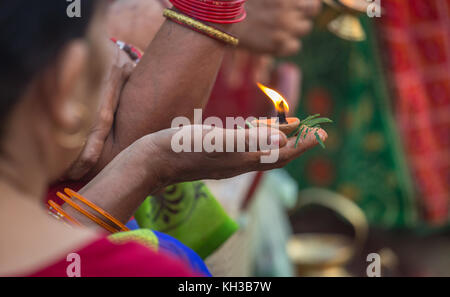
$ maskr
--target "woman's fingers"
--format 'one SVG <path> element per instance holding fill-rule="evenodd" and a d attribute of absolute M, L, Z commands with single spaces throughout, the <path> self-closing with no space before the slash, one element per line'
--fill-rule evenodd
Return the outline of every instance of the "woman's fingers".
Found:
<path fill-rule="evenodd" d="M 134 147 L 140 143 L 144 145 L 144 155 L 148 155 L 151 164 L 152 158 L 162 159 L 167 165 L 164 170 L 158 171 L 171 183 L 203 179 L 221 179 L 231 177 L 248 172 L 266 170 L 282 167 L 300 155 L 306 150 L 318 144 L 313 131 L 295 145 L 295 138 L 287 139 L 286 135 L 276 129 L 264 127 L 255 127 L 248 129 L 224 129 L 208 126 L 193 125 L 164 130 L 147 136 L 133 145 Z M 322 130 L 316 131 L 324 142 L 327 137 L 326 132 Z M 145 150 L 161 152 L 156 156 L 145 152 Z"/>
<path fill-rule="evenodd" d="M 249 129 L 224 129 L 216 127 L 203 125 L 191 125 L 173 130 L 171 138 L 171 148 L 175 153 L 184 152 L 202 152 L 216 154 L 221 157 L 223 153 L 233 153 L 256 152 L 266 150 L 277 149 L 287 144 L 287 138 L 283 133 L 276 129 L 265 127 L 252 127 Z"/>
<path fill-rule="evenodd" d="M 311 20 L 303 17 L 302 17 L 295 22 L 291 31 L 291 33 L 295 36 L 301 37 L 306 35 L 310 33 L 313 27 L 313 24 Z"/>
<path fill-rule="evenodd" d="M 301 47 L 301 41 L 293 34 L 288 30 L 282 30 L 284 31 L 279 31 L 273 34 L 272 38 L 273 40 L 273 49 L 278 56 L 284 56 L 291 55 L 299 51 Z"/>
<path fill-rule="evenodd" d="M 114 70 L 111 71 L 111 76 L 107 85 L 108 90 L 105 99 L 105 104 L 101 104 L 105 107 L 110 111 L 114 111 L 112 112 L 115 113 L 119 101 L 120 95 L 124 85 L 130 77 L 135 67 L 135 63 L 128 62 L 119 67 L 113 66 Z"/>
<path fill-rule="evenodd" d="M 289 56 L 294 54 L 301 50 L 302 42 L 298 39 L 294 37 L 289 37 L 291 38 L 286 39 L 279 48 L 278 51 L 278 56 L 284 57 L 285 56 Z"/>
<path fill-rule="evenodd" d="M 209 154 L 209 157 L 220 158 L 230 158 L 232 154 L 222 154 L 225 153 L 240 153 L 244 155 L 248 154 L 253 157 L 258 157 L 270 154 L 270 151 L 279 150 L 279 159 L 272 163 L 288 162 L 297 157 L 305 151 L 317 145 L 318 141 L 315 134 L 317 133 L 320 138 L 323 142 L 327 139 L 328 135 L 323 129 L 316 129 L 300 136 L 298 143 L 296 137 L 287 138 L 285 134 L 278 130 L 273 128 L 263 127 L 253 127 L 249 129 L 225 129 L 209 126 L 193 125 L 171 130 L 171 149 L 176 153 L 186 152 L 203 153 Z M 243 157 L 236 154 L 237 158 Z M 255 158 L 250 158 L 255 162 Z"/>
<path fill-rule="evenodd" d="M 87 138 L 86 143 L 81 153 L 76 161 L 72 165 L 66 174 L 66 178 L 77 180 L 81 178 L 91 170 L 97 162 L 103 150 L 105 141 L 111 130 L 113 123 L 115 114 L 118 104 L 121 91 L 126 82 L 130 76 L 134 68 L 134 64 L 130 62 L 120 66 L 114 65 L 112 66 L 108 76 L 106 78 L 103 83 L 101 99 L 95 121 Z"/>
<path fill-rule="evenodd" d="M 295 0 L 295 2 L 298 8 L 303 12 L 305 16 L 312 17 L 313 17 L 317 16 L 320 12 L 322 7 L 322 3 L 321 0 Z"/>
<path fill-rule="evenodd" d="M 290 138 L 286 146 L 280 149 L 280 164 L 284 166 L 285 165 L 294 159 L 300 156 L 301 154 L 315 146 L 319 143 L 317 139 L 315 134 L 317 133 L 322 142 L 325 142 L 328 136 L 325 130 L 321 129 L 316 129 L 318 130 L 313 130 L 309 131 L 306 135 L 304 134 L 301 135 L 297 144 L 296 145 L 297 137 Z"/>
<path fill-rule="evenodd" d="M 234 130 L 230 129 L 226 129 L 224 134 L 226 138 L 226 143 L 229 148 L 231 146 L 229 141 L 234 137 L 233 143 L 235 152 L 255 152 L 265 150 L 276 149 L 285 146 L 287 142 L 287 137 L 282 133 L 279 130 L 266 127 L 253 127 L 249 129 Z M 245 139 L 245 148 L 243 148 L 242 139 Z"/>
<path fill-rule="evenodd" d="M 248 13 L 246 21 L 236 25 L 236 33 L 240 39 L 240 45 L 245 48 L 257 52 L 284 56 L 294 54 L 301 49 L 301 43 L 297 40 L 309 33 L 312 29 L 313 24 L 311 19 L 319 13 L 321 8 L 321 0 L 248 0 L 246 4 Z"/>

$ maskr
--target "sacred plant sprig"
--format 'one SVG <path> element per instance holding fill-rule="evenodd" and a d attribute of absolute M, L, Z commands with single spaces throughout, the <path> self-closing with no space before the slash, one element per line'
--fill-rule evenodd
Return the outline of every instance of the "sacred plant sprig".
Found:
<path fill-rule="evenodd" d="M 321 139 L 317 131 L 321 128 L 320 124 L 328 123 L 332 123 L 333 121 L 329 119 L 324 117 L 320 117 L 320 114 L 315 114 L 309 116 L 302 120 L 300 122 L 298 126 L 289 136 L 290 137 L 297 135 L 295 146 L 296 148 L 301 136 L 304 140 L 310 131 L 314 131 L 314 134 L 318 142 L 321 146 L 323 148 L 325 148 L 325 145 Z"/>

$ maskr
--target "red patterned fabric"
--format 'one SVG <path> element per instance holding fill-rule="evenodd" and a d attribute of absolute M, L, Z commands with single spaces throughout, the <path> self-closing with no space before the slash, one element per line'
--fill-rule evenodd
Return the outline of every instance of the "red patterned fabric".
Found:
<path fill-rule="evenodd" d="M 192 272 L 189 268 L 179 261 L 161 253 L 157 253 L 140 244 L 132 242 L 120 245 L 111 243 L 108 239 L 102 238 L 75 252 L 80 256 L 81 277 L 184 277 L 201 276 Z M 34 273 L 27 276 L 31 277 L 67 277 L 67 268 L 71 263 L 64 258 Z"/>
<path fill-rule="evenodd" d="M 384 14 L 380 20 L 380 36 L 385 44 L 385 48 L 388 54 L 388 70 L 390 75 L 392 87 L 396 97 L 395 104 L 395 115 L 404 144 L 410 167 L 416 182 L 418 192 L 425 210 L 425 215 L 429 222 L 438 224 L 447 221 L 449 216 L 450 186 L 450 0 L 411 0 L 407 1 L 393 0 L 381 0 Z"/>

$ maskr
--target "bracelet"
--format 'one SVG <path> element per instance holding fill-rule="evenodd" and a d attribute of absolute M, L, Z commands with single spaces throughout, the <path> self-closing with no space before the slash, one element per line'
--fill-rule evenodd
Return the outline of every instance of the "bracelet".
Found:
<path fill-rule="evenodd" d="M 170 9 L 164 9 L 163 16 L 178 24 L 183 25 L 192 29 L 207 36 L 233 46 L 237 46 L 239 42 L 237 38 L 227 33 L 221 31 L 211 26 L 206 25 L 201 22 L 180 13 L 174 11 Z"/>
<path fill-rule="evenodd" d="M 120 231 L 129 231 L 131 230 L 127 227 L 121 222 L 107 212 L 90 201 L 81 195 L 74 191 L 68 188 L 64 188 L 64 192 L 72 198 L 75 198 L 85 204 L 92 209 L 98 213 L 112 222 L 122 230 Z"/>
<path fill-rule="evenodd" d="M 110 38 L 111 41 L 115 43 L 118 47 L 126 53 L 134 63 L 138 63 L 142 57 L 142 51 L 133 46 L 122 41 L 118 40 L 114 38 Z"/>
<path fill-rule="evenodd" d="M 63 193 L 57 191 L 57 196 L 60 198 L 70 206 L 101 227 L 111 233 L 116 233 L 122 231 L 129 231 L 131 230 L 121 222 L 104 210 L 81 195 L 71 189 L 65 188 Z M 89 212 L 79 205 L 72 200 L 75 199 L 81 202 L 88 207 L 117 226 L 117 228 L 111 226 L 103 220 Z M 65 217 L 70 221 L 76 221 L 80 226 L 81 224 L 71 217 L 60 208 L 50 205 L 61 215 Z"/>
<path fill-rule="evenodd" d="M 59 192 L 58 191 L 57 196 L 60 198 L 66 203 L 79 212 L 104 229 L 110 232 L 111 233 L 115 233 L 119 232 L 118 230 L 110 226 L 106 223 L 82 208 L 82 207 L 78 205 L 65 195 Z"/>
<path fill-rule="evenodd" d="M 57 214 L 59 217 L 64 218 L 70 223 L 71 223 L 78 226 L 82 226 L 82 224 L 74 218 L 72 217 L 60 207 L 57 203 L 52 200 L 49 200 L 48 202 L 48 206 L 49 210 Z"/>
<path fill-rule="evenodd" d="M 219 0 L 170 0 L 173 6 L 187 16 L 200 20 L 213 23 L 226 24 L 236 23 L 245 19 L 246 13 L 244 6 L 245 0 L 231 0 L 227 1 Z"/>
<path fill-rule="evenodd" d="M 222 16 L 230 18 L 235 18 L 239 16 L 244 12 L 244 8 L 242 6 L 232 7 L 234 8 L 225 9 L 217 8 L 217 6 L 207 7 L 209 6 L 201 6 L 193 2 L 189 2 L 189 0 L 174 0 L 174 6 L 182 6 L 183 10 L 187 10 L 193 13 L 200 13 L 207 14 L 206 16 L 207 18 L 209 13 L 209 15 L 218 17 Z"/>

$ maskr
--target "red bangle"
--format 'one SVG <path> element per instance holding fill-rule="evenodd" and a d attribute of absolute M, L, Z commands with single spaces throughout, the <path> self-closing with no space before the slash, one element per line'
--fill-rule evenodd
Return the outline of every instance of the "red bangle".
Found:
<path fill-rule="evenodd" d="M 190 17 L 207 22 L 223 24 L 236 23 L 242 21 L 247 16 L 244 7 L 245 0 L 232 0 L 228 1 L 212 0 L 170 0 L 174 7 L 184 14 Z"/>
<path fill-rule="evenodd" d="M 198 7 L 194 5 L 196 4 L 191 3 L 187 0 L 176 0 L 174 1 L 178 4 L 176 5 L 182 5 L 186 11 L 190 11 L 204 13 L 218 16 L 225 15 L 232 15 L 235 17 L 243 12 L 244 8 L 242 7 L 237 7 L 229 10 L 225 10 L 217 8 L 210 8 Z"/>
<path fill-rule="evenodd" d="M 200 3 L 208 5 L 218 7 L 216 6 L 222 7 L 241 6 L 247 1 L 245 0 L 233 0 L 229 1 L 225 0 L 192 0 L 195 2 L 200 2 Z"/>
<path fill-rule="evenodd" d="M 237 19 L 227 20 L 221 20 L 209 18 L 193 15 L 191 15 L 192 18 L 200 20 L 207 22 L 221 24 L 230 24 L 237 23 L 243 21 L 246 17 L 246 13 L 245 10 L 241 17 Z"/>
<path fill-rule="evenodd" d="M 204 2 L 200 0 L 184 0 L 185 4 L 191 9 L 195 11 L 196 9 L 211 10 L 223 12 L 234 12 L 243 9 L 243 4 L 246 2 L 241 0 L 237 1 L 228 1 L 222 2 L 218 1 L 212 2 Z M 231 3 L 234 5 L 222 5 L 220 4 L 225 3 L 229 4 Z M 212 3 L 217 3 L 215 4 L 210 4 Z M 169 1 L 172 2 L 172 0 Z"/>
<path fill-rule="evenodd" d="M 216 18 L 225 20 L 234 19 L 243 13 L 242 7 L 239 11 L 230 13 L 218 12 L 212 12 L 204 11 L 199 9 L 194 12 L 185 4 L 181 2 L 184 0 L 175 0 L 177 9 L 188 12 L 197 18 L 202 18 L 200 17 L 207 18 Z"/>
<path fill-rule="evenodd" d="M 203 1 L 196 0 L 192 1 L 193 0 L 187 0 L 188 4 L 191 6 L 199 8 L 212 10 L 217 11 L 230 11 L 237 10 L 242 8 L 245 1 L 242 1 L 242 3 L 238 3 L 235 5 L 226 6 L 220 5 L 215 5 L 203 2 Z"/>
<path fill-rule="evenodd" d="M 237 23 L 240 22 L 246 18 L 246 14 L 245 10 L 244 10 L 239 18 L 234 17 L 236 16 L 228 17 L 224 16 L 220 17 L 211 16 L 211 15 L 197 13 L 187 12 L 181 7 L 177 5 L 173 5 L 175 7 L 186 15 L 195 19 L 203 21 L 212 23 L 225 24 Z"/>

